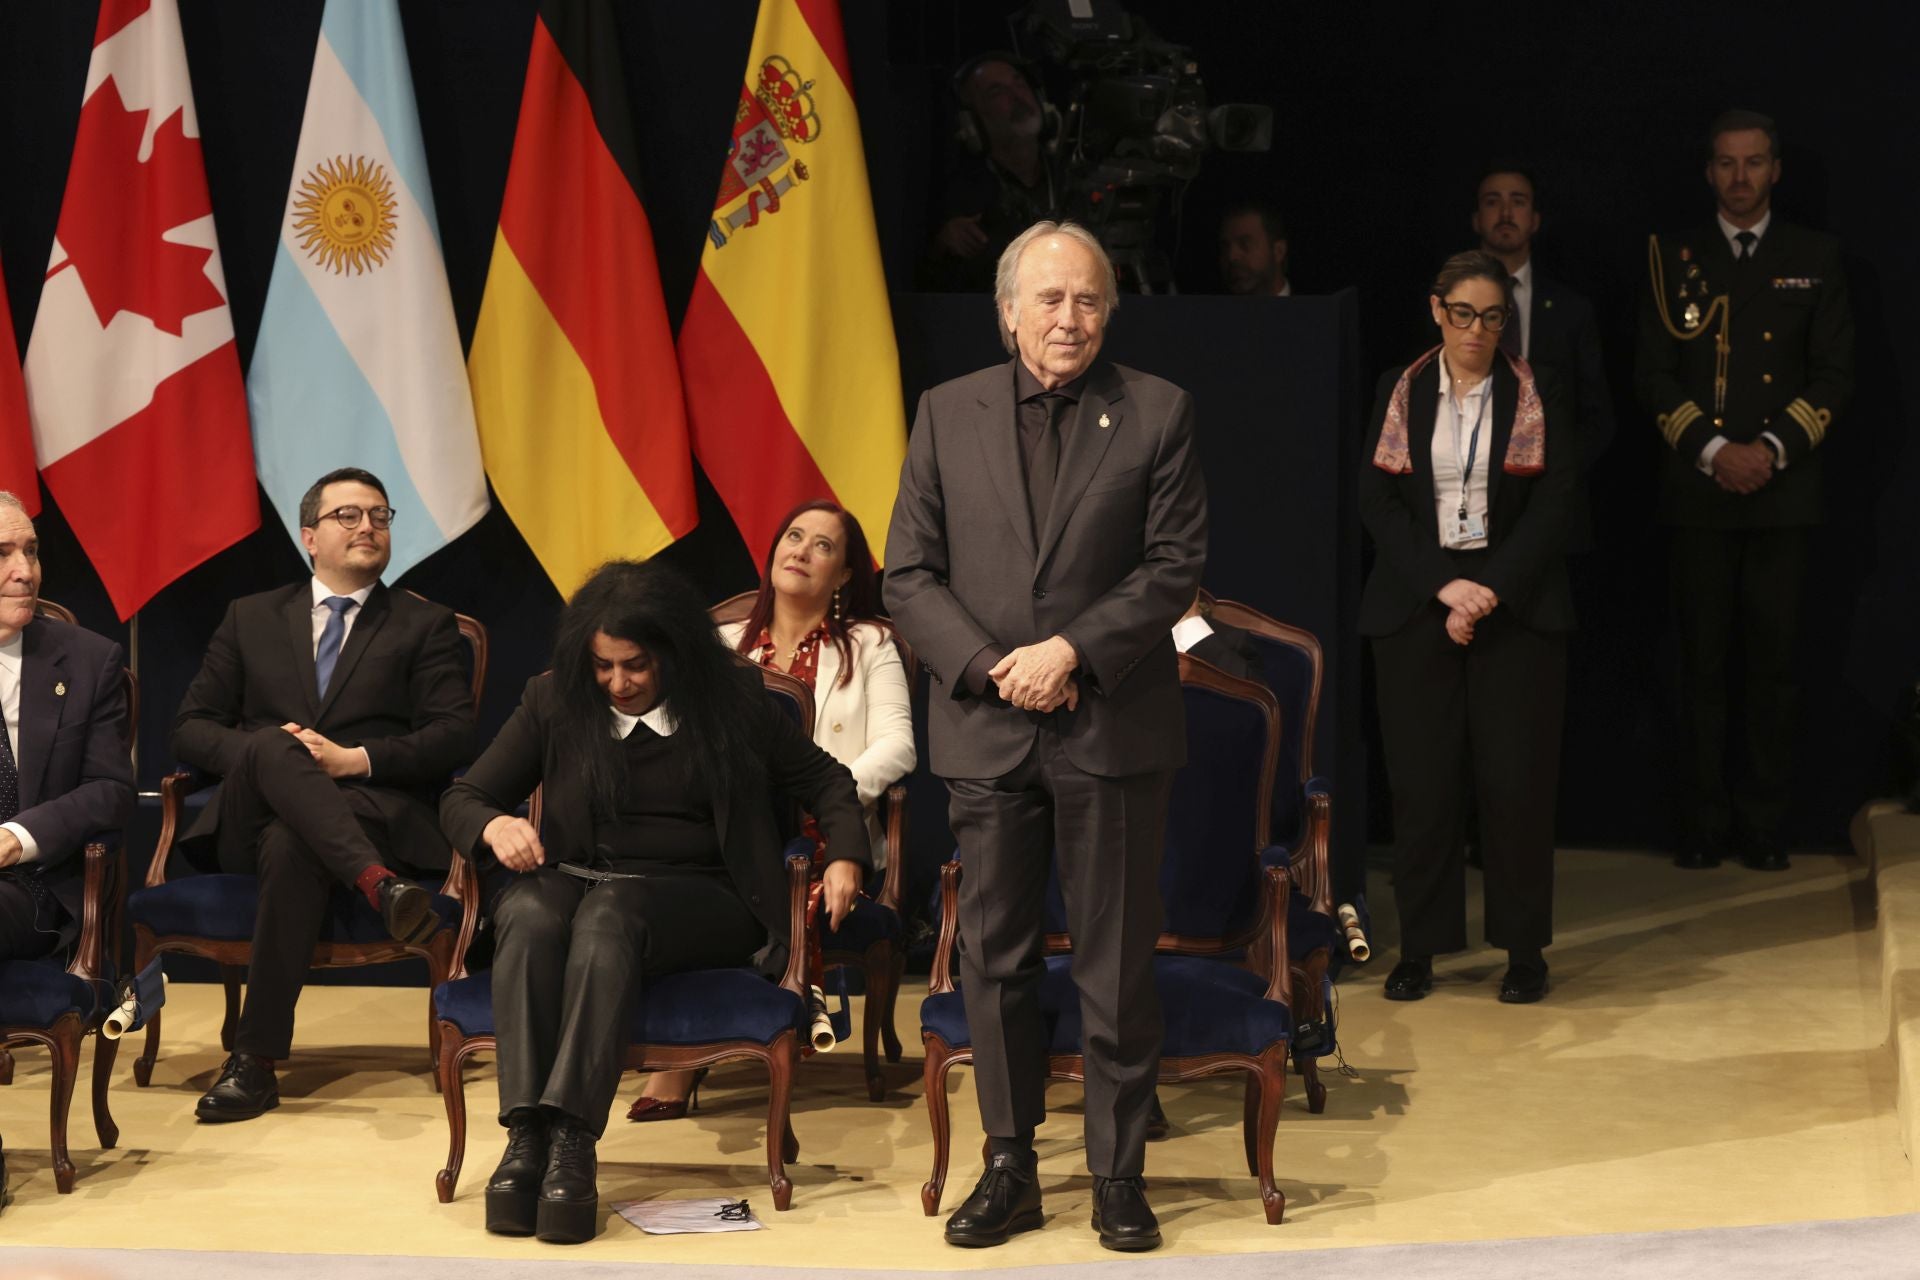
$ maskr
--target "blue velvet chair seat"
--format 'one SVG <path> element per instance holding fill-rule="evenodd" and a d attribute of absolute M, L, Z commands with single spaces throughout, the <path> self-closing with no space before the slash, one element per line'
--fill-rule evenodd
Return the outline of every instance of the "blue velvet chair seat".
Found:
<path fill-rule="evenodd" d="M 135 892 L 127 899 L 131 919 L 159 936 L 180 935 L 224 941 L 250 941 L 258 910 L 258 878 L 246 874 L 206 874 L 189 876 Z M 326 942 L 371 944 L 391 941 L 381 918 L 360 893 L 344 886 L 335 886 L 330 898 L 328 915 L 320 938 Z M 458 929 L 463 909 L 458 901 L 437 893 L 441 880 L 415 882 L 434 893 L 433 906 L 444 928 Z"/>
<path fill-rule="evenodd" d="M 1292 1020 L 1287 1006 L 1264 998 L 1267 982 L 1249 971 L 1216 960 L 1181 956 L 1156 956 L 1154 966 L 1165 1026 L 1162 1055 L 1170 1058 L 1230 1053 L 1254 1056 L 1291 1036 Z M 1083 1051 L 1080 1004 L 1071 974 L 1071 956 L 1048 957 L 1039 995 L 1052 1054 L 1077 1054 Z M 960 991 L 929 996 L 922 1004 L 922 1027 L 955 1048 L 971 1044 Z"/>
<path fill-rule="evenodd" d="M 70 974 L 51 962 L 35 960 L 0 961 L 0 1025 L 19 1027 L 47 1028 L 68 1012 L 90 1019 L 97 1011 L 98 999 L 94 984 Z"/>
<path fill-rule="evenodd" d="M 867 898 L 856 898 L 852 911 L 835 931 L 822 930 L 820 935 L 823 952 L 828 954 L 863 953 L 870 947 L 881 942 L 901 943 L 904 931 L 899 914 Z"/>
<path fill-rule="evenodd" d="M 742 1040 L 770 1044 L 788 1029 L 805 1033 L 805 1006 L 799 997 L 747 968 L 689 971 L 648 981 L 630 1027 L 629 1038 L 634 1043 L 680 1046 Z M 495 1034 L 491 1001 L 491 971 L 443 984 L 433 993 L 436 1016 L 457 1026 L 464 1038 Z"/>

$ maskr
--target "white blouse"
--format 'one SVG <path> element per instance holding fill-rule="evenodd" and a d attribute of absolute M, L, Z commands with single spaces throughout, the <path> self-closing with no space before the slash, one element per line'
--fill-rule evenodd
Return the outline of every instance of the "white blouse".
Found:
<path fill-rule="evenodd" d="M 1488 545 L 1488 480 L 1493 431 L 1490 375 L 1463 394 L 1456 406 L 1445 355 L 1438 358 L 1439 393 L 1431 447 L 1431 463 L 1441 546 L 1454 550 L 1482 549 Z M 1463 526 L 1462 462 L 1471 451 L 1471 472 L 1466 476 L 1464 499 L 1466 518 Z M 1479 427 L 1477 448 L 1472 447 L 1476 421 Z"/>

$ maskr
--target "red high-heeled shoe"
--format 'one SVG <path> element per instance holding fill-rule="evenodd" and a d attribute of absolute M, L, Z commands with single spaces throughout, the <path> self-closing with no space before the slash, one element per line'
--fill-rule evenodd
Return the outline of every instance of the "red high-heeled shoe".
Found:
<path fill-rule="evenodd" d="M 687 1099 L 662 1100 L 643 1095 L 631 1105 L 627 1117 L 632 1122 L 647 1122 L 675 1120 L 698 1111 L 698 1092 L 710 1069 L 703 1067 L 695 1070 Z"/>

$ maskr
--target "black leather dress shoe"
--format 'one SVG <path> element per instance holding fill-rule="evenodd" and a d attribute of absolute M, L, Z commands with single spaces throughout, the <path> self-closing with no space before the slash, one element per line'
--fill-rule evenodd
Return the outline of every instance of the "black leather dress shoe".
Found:
<path fill-rule="evenodd" d="M 1538 1002 L 1548 993 L 1548 967 L 1543 963 L 1537 966 L 1510 965 L 1502 979 L 1498 997 L 1500 1002 L 1521 1004 Z"/>
<path fill-rule="evenodd" d="M 540 1240 L 557 1243 L 583 1243 L 597 1235 L 598 1222 L 596 1138 L 576 1119 L 563 1115 L 552 1123 L 547 1167 L 539 1189 L 536 1228 Z"/>
<path fill-rule="evenodd" d="M 1170 1135 L 1171 1129 L 1170 1122 L 1164 1111 L 1156 1090 L 1152 1098 L 1146 1132 L 1146 1138 L 1150 1141 L 1163 1141 Z"/>
<path fill-rule="evenodd" d="M 1751 870 L 1771 872 L 1784 871 L 1789 868 L 1789 860 L 1784 848 L 1774 844 L 1756 843 L 1741 858 L 1742 865 Z"/>
<path fill-rule="evenodd" d="M 1432 974 L 1431 961 L 1406 959 L 1396 965 L 1387 978 L 1384 987 L 1384 993 L 1387 999 L 1395 1001 L 1415 1001 L 1423 998 L 1432 991 Z"/>
<path fill-rule="evenodd" d="M 550 1151 L 549 1123 L 545 1115 L 535 1108 L 518 1108 L 509 1116 L 509 1138 L 504 1155 L 485 1188 L 486 1228 L 491 1233 L 519 1236 L 533 1235 L 537 1228 L 537 1206 Z"/>
<path fill-rule="evenodd" d="M 1146 1251 L 1159 1247 L 1162 1241 L 1157 1220 L 1146 1200 L 1143 1179 L 1139 1177 L 1109 1179 L 1094 1177 L 1092 1222 L 1101 1246 L 1110 1250 L 1127 1252 Z"/>
<path fill-rule="evenodd" d="M 1686 846 L 1672 859 L 1675 866 L 1682 869 L 1693 870 L 1711 869 L 1720 866 L 1721 860 L 1717 853 L 1710 848 L 1702 846 Z"/>
<path fill-rule="evenodd" d="M 949 1244 L 964 1247 L 987 1247 L 1005 1244 L 1012 1234 L 1039 1228 L 1044 1221 L 1037 1179 L 1037 1161 L 1031 1156 L 1024 1160 L 1014 1154 L 1000 1153 L 993 1155 L 972 1193 L 948 1219 L 944 1237 Z"/>
<path fill-rule="evenodd" d="M 396 941 L 416 945 L 425 941 L 440 929 L 440 921 L 432 906 L 432 895 L 425 889 L 395 876 L 381 881 L 378 891 L 383 922 L 390 936 Z"/>
<path fill-rule="evenodd" d="M 197 1103 L 196 1115 L 202 1122 L 226 1122 L 253 1119 L 280 1105 L 274 1069 L 264 1060 L 253 1055 L 235 1052 L 229 1056 L 216 1083 Z"/>

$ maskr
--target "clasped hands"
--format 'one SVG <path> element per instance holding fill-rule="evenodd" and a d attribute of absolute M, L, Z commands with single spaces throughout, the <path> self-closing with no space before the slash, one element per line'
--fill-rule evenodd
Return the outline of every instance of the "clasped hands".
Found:
<path fill-rule="evenodd" d="M 280 727 L 305 745 L 313 759 L 331 779 L 342 779 L 368 776 L 371 765 L 361 747 L 341 747 L 316 731 L 289 721 Z"/>
<path fill-rule="evenodd" d="M 517 873 L 527 873 L 546 864 L 545 851 L 537 830 L 527 819 L 502 813 L 489 821 L 483 830 L 482 839 L 502 866 Z M 828 863 L 821 874 L 830 929 L 836 930 L 851 910 L 862 885 L 861 868 L 852 860 L 840 859 Z"/>
<path fill-rule="evenodd" d="M 1449 581 L 1437 594 L 1437 598 L 1450 609 L 1446 624 L 1447 634 L 1457 645 L 1466 646 L 1472 641 L 1475 624 L 1494 610 L 1500 604 L 1497 595 L 1491 588 L 1464 578 Z"/>
<path fill-rule="evenodd" d="M 1736 494 L 1747 495 L 1757 492 L 1771 479 L 1776 468 L 1774 454 L 1766 444 L 1756 441 L 1751 443 L 1727 442 L 1715 452 L 1710 463 L 1715 483 L 1722 489 Z"/>
<path fill-rule="evenodd" d="M 1078 685 L 1072 674 L 1081 662 L 1072 644 L 1063 637 L 1056 635 L 1047 640 L 1012 650 L 988 672 L 1001 697 L 1016 708 L 1049 713 L 1064 705 L 1069 710 L 1076 709 L 1079 700 Z"/>

